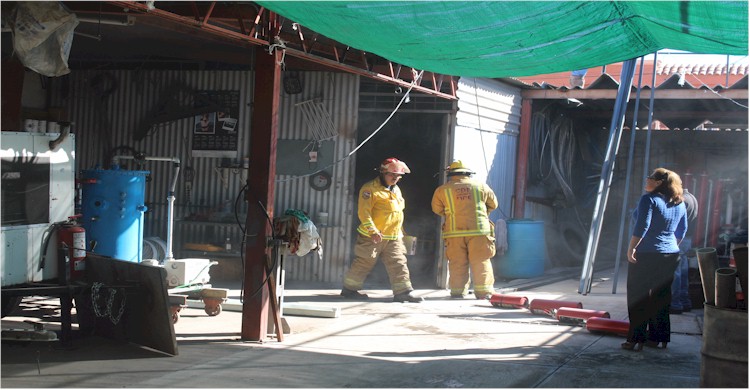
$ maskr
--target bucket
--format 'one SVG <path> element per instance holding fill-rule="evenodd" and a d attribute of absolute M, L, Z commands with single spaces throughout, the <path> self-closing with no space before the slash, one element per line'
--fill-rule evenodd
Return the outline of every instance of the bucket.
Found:
<path fill-rule="evenodd" d="M 748 311 L 718 308 L 712 305 L 704 304 L 704 324 L 701 353 L 700 387 L 717 388 L 748 388 Z"/>
<path fill-rule="evenodd" d="M 404 236 L 403 239 L 404 246 L 406 247 L 406 254 L 409 255 L 415 255 L 416 253 L 416 247 L 417 237 L 411 236 Z"/>
<path fill-rule="evenodd" d="M 544 267 L 546 256 L 546 250 L 543 221 L 521 220 L 508 220 L 506 224 L 507 226 L 507 235 L 508 249 L 504 255 L 498 258 L 497 263 L 497 273 L 498 277 L 506 279 L 521 278 L 530 278 L 542 276 L 544 273 Z"/>

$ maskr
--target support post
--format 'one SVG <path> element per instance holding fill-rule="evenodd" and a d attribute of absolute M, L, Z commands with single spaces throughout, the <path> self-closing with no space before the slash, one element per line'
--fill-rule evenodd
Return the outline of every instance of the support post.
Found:
<path fill-rule="evenodd" d="M 273 206 L 275 191 L 275 169 L 278 123 L 278 113 L 281 71 L 280 64 L 282 53 L 276 49 L 271 55 L 264 47 L 256 47 L 253 108 L 250 137 L 250 155 L 246 197 L 248 208 L 246 223 L 246 247 L 245 251 L 246 263 L 244 281 L 241 339 L 247 341 L 264 341 L 267 335 L 269 300 L 268 288 L 263 288 L 267 281 L 267 260 L 271 255 L 270 241 L 272 237 Z"/>
<path fill-rule="evenodd" d="M 525 207 L 525 192 L 527 184 L 526 180 L 529 150 L 532 110 L 532 104 L 533 100 L 529 99 L 522 99 L 520 130 L 518 145 L 515 184 L 515 199 L 513 217 L 517 219 L 524 219 Z"/>

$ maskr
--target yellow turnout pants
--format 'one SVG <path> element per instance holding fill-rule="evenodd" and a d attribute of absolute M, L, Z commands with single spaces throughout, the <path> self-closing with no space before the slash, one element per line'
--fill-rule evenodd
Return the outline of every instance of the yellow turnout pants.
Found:
<path fill-rule="evenodd" d="M 380 257 L 384 264 L 389 277 L 390 282 L 394 295 L 413 290 L 407 265 L 406 249 L 403 243 L 402 239 L 392 240 L 384 240 L 376 244 L 368 237 L 358 235 L 354 250 L 355 258 L 349 270 L 344 277 L 344 287 L 351 290 L 361 290 L 365 280 L 376 264 L 377 258 Z"/>
<path fill-rule="evenodd" d="M 494 237 L 488 236 L 467 236 L 459 237 L 445 238 L 446 250 L 446 255 L 448 259 L 449 279 L 449 287 L 452 295 L 466 295 L 470 284 L 469 269 L 471 270 L 471 278 L 474 284 L 474 294 L 479 297 L 494 293 L 494 274 L 491 259 L 496 254 Z"/>

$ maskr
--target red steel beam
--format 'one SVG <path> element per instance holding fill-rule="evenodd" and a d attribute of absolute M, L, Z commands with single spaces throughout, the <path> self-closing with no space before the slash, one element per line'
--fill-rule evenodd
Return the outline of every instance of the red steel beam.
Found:
<path fill-rule="evenodd" d="M 250 138 L 250 156 L 246 196 L 248 211 L 246 219 L 247 243 L 245 253 L 247 264 L 245 268 L 241 336 L 242 340 L 263 341 L 267 335 L 269 301 L 267 273 L 266 266 L 271 255 L 269 240 L 273 237 L 271 224 L 274 214 L 275 176 L 276 170 L 275 163 L 276 159 L 281 73 L 279 62 L 281 58 L 281 51 L 275 50 L 271 56 L 263 47 L 257 47 L 253 103 L 254 101 Z"/>
<path fill-rule="evenodd" d="M 203 21 L 197 20 L 157 8 L 149 11 L 147 4 L 130 1 L 114 1 L 107 4 L 159 17 L 215 35 L 261 46 L 270 46 L 270 41 L 253 36 L 257 34 L 257 27 L 261 22 L 261 15 L 264 10 L 261 8 L 256 18 L 255 23 L 249 35 L 220 26 L 207 23 L 212 10 L 207 14 Z M 331 54 L 335 59 L 326 58 L 305 51 L 287 47 L 286 54 L 334 69 L 366 77 L 407 88 L 411 87 L 412 83 L 398 78 L 368 69 L 368 65 L 365 61 L 365 68 L 358 67 L 344 63 L 347 53 L 341 55 L 335 45 L 331 46 Z M 451 100 L 456 100 L 455 92 L 455 78 L 450 76 L 452 89 L 450 93 L 445 93 L 435 89 L 422 86 L 418 84 L 413 86 L 412 90 L 418 92 Z M 268 26 L 271 31 L 280 32 L 281 24 L 276 23 L 273 16 Z M 352 50 L 348 46 L 346 51 Z"/>
<path fill-rule="evenodd" d="M 515 186 L 515 197 L 513 217 L 517 219 L 524 218 L 527 181 L 526 182 L 529 148 L 531 127 L 532 105 L 532 100 L 528 99 L 522 99 L 521 116 L 520 130 L 517 153 L 517 158 Z"/>

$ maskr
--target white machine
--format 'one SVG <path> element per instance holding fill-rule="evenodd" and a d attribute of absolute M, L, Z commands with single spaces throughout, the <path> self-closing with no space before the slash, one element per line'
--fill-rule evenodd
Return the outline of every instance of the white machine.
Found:
<path fill-rule="evenodd" d="M 57 254 L 57 232 L 50 228 L 54 223 L 66 221 L 74 212 L 75 187 L 74 183 L 75 137 L 67 132 L 60 134 L 16 132 L 3 131 L 0 135 L 1 185 L 0 214 L 2 221 L 0 232 L 0 268 L 2 272 L 2 288 L 55 279 L 58 275 Z M 44 243 L 46 234 L 51 234 L 45 252 Z"/>
<path fill-rule="evenodd" d="M 211 266 L 218 263 L 209 259 L 195 258 L 185 258 L 187 259 L 167 260 L 164 263 L 164 267 L 167 272 L 167 282 L 170 287 L 186 286 L 207 284 L 210 279 L 209 270 Z"/>

